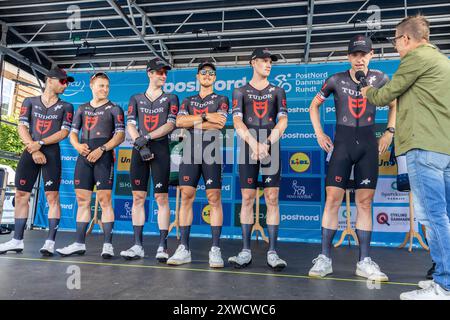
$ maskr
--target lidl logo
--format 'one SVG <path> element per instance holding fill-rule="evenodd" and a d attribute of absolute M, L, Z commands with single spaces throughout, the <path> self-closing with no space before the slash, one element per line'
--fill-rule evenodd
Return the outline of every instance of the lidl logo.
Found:
<path fill-rule="evenodd" d="M 293 171 L 300 173 L 302 173 L 306 171 L 310 168 L 311 162 L 311 161 L 308 155 L 304 153 L 300 152 L 293 154 L 290 159 L 290 166 Z"/>
<path fill-rule="evenodd" d="M 210 224 L 210 213 L 211 209 L 210 205 L 208 205 L 204 207 L 202 211 L 202 218 L 205 223 Z"/>

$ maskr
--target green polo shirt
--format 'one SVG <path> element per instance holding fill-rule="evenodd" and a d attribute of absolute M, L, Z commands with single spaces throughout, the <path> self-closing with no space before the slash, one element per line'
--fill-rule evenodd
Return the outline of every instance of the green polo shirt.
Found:
<path fill-rule="evenodd" d="M 396 146 L 396 155 L 401 155 L 414 148 L 442 153 L 450 155 L 450 60 L 440 52 L 434 45 L 424 44 L 409 52 L 402 58 L 398 69 L 389 83 L 379 89 L 371 88 L 367 91 L 367 98 L 370 103 L 381 106 L 387 104 L 397 98 L 397 108 L 395 142 Z"/>

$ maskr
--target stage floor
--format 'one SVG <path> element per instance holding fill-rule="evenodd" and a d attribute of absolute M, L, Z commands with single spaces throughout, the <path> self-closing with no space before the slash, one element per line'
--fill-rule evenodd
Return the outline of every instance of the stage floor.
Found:
<path fill-rule="evenodd" d="M 398 300 L 401 292 L 417 289 L 417 282 L 424 279 L 425 274 L 431 264 L 429 254 L 424 250 L 416 249 L 410 254 L 406 249 L 386 248 L 372 248 L 372 257 L 390 278 L 391 282 L 379 285 L 371 283 L 354 275 L 358 251 L 357 247 L 344 246 L 333 250 L 333 267 L 334 273 L 325 279 L 314 279 L 307 276 L 312 261 L 320 251 L 320 245 L 292 243 L 280 243 L 278 250 L 279 256 L 287 261 L 288 267 L 281 272 L 272 272 L 266 264 L 266 246 L 261 240 L 257 243 L 252 241 L 253 264 L 244 270 L 235 269 L 227 264 L 227 258 L 237 253 L 241 247 L 241 240 L 221 240 L 222 253 L 226 266 L 222 269 L 210 269 L 208 265 L 208 253 L 210 246 L 210 239 L 202 238 L 191 238 L 192 263 L 178 267 L 174 267 L 158 263 L 154 258 L 158 241 L 157 237 L 145 237 L 144 244 L 146 255 L 145 259 L 136 261 L 127 261 L 119 256 L 119 252 L 128 248 L 132 245 L 132 235 L 115 235 L 113 241 L 116 257 L 110 260 L 105 260 L 100 257 L 103 236 L 95 234 L 87 237 L 87 253 L 83 256 L 75 256 L 63 258 L 57 255 L 49 258 L 42 258 L 39 251 L 45 240 L 47 232 L 35 230 L 25 232 L 25 249 L 22 254 L 10 253 L 0 256 L 0 299 L 86 299 L 90 300 L 101 299 L 212 299 L 216 300 L 243 299 L 247 300 L 258 299 L 282 300 L 291 299 L 366 299 L 370 300 L 387 299 Z M 56 247 L 60 248 L 74 241 L 74 233 L 58 232 Z M 73 270 L 80 270 L 80 289 L 68 289 L 67 283 L 73 284 Z M 176 238 L 169 238 L 169 248 L 171 253 L 175 250 L 177 243 Z M 10 240 L 12 235 L 1 235 L 0 242 Z"/>

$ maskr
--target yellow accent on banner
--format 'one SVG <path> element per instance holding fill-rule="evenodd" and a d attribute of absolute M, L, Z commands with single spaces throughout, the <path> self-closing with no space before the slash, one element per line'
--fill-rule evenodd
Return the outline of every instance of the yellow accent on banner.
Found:
<path fill-rule="evenodd" d="M 397 175 L 397 164 L 392 165 L 391 166 L 389 162 L 390 156 L 390 150 L 379 156 L 378 166 L 379 164 L 379 175 Z"/>
<path fill-rule="evenodd" d="M 117 170 L 120 171 L 128 171 L 130 170 L 131 158 L 132 150 L 130 149 L 121 149 L 120 151 L 119 149 L 117 160 L 118 164 L 117 165 Z"/>
<path fill-rule="evenodd" d="M 299 152 L 292 155 L 289 162 L 290 164 L 291 169 L 296 172 L 301 173 L 307 171 L 310 167 L 311 163 L 310 159 L 308 155 L 302 152 Z"/>

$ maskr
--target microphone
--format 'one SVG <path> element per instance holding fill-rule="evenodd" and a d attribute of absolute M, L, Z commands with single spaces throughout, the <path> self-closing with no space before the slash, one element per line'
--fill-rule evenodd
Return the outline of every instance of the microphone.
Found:
<path fill-rule="evenodd" d="M 363 71 L 357 71 L 355 74 L 355 78 L 359 81 L 362 87 L 367 87 L 368 85 L 366 81 L 366 77 Z"/>

